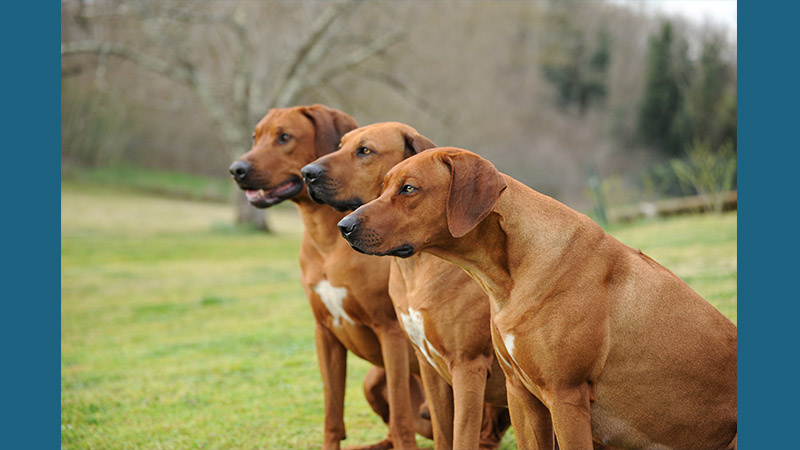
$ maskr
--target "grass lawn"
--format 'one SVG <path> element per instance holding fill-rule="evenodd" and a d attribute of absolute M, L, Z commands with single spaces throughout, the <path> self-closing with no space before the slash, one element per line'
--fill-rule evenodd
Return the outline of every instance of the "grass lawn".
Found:
<path fill-rule="evenodd" d="M 62 185 L 61 248 L 61 441 L 63 449 L 318 449 L 322 437 L 323 395 L 313 341 L 313 319 L 299 282 L 298 254 L 301 223 L 291 204 L 270 209 L 270 221 L 277 234 L 266 235 L 238 230 L 229 225 L 234 214 L 230 205 L 166 199 L 158 196 L 82 184 Z M 624 242 L 642 250 L 680 276 L 730 318 L 736 322 L 736 213 L 722 216 L 692 216 L 611 228 L 610 232 Z M 364 444 L 385 438 L 386 428 L 365 402 L 360 387 L 368 365 L 354 356 L 349 359 L 345 420 L 349 438 L 344 445 Z M 503 449 L 516 449 L 511 433 L 504 438 Z M 419 437 L 420 446 L 431 447 L 433 442 Z"/>

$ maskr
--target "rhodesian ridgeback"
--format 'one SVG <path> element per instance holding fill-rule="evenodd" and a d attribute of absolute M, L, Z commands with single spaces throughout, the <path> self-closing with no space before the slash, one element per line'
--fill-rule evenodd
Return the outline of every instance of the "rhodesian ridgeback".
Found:
<path fill-rule="evenodd" d="M 462 266 L 481 286 L 491 300 L 493 343 L 506 375 L 509 407 L 518 445 L 523 449 L 553 448 L 553 429 L 560 447 L 566 449 L 590 449 L 594 441 L 621 448 L 735 449 L 737 430 L 736 367 L 737 327 L 678 277 L 642 253 L 617 241 L 589 218 L 503 174 L 488 161 L 471 152 L 451 147 L 427 150 L 398 164 L 387 173 L 382 194 L 339 222 L 340 230 L 353 247 L 368 254 L 412 256 L 422 250 Z"/>
<path fill-rule="evenodd" d="M 394 258 L 389 278 L 389 292 L 404 329 L 416 349 L 434 430 L 434 442 L 436 450 L 495 448 L 509 425 L 504 376 L 494 355 L 491 339 L 489 298 L 460 267 L 428 254 L 417 254 L 406 259 Z M 408 157 L 435 146 L 432 142 L 407 125 L 395 122 L 386 122 L 362 127 L 349 132 L 342 137 L 339 150 L 318 159 L 301 170 L 311 198 L 342 210 L 353 209 L 379 196 L 384 175 L 396 164 Z"/>
<path fill-rule="evenodd" d="M 357 127 L 354 119 L 342 112 L 320 105 L 273 109 L 256 125 L 252 149 L 230 166 L 230 172 L 253 206 L 264 208 L 289 199 L 298 207 L 304 226 L 300 254 L 301 281 L 316 320 L 315 341 L 324 390 L 325 419 L 323 449 L 338 449 L 346 436 L 343 418 L 347 350 L 385 370 L 385 381 L 380 370 L 371 370 L 365 382 L 365 392 L 372 407 L 389 423 L 389 437 L 372 448 L 416 449 L 415 429 L 426 437 L 432 437 L 431 421 L 423 419 L 419 412 L 424 398 L 420 384 L 410 372 L 419 370 L 413 351 L 397 319 L 388 291 L 389 260 L 353 252 L 339 234 L 336 224 L 344 215 L 328 206 L 315 203 L 308 197 L 301 178 L 300 169 L 311 161 L 334 150 L 343 134 Z M 384 390 L 388 399 L 382 397 Z"/>

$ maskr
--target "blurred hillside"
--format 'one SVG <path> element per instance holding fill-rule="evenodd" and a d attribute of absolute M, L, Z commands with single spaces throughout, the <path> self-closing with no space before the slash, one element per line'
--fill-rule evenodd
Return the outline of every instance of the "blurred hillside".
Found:
<path fill-rule="evenodd" d="M 468 148 L 491 160 L 500 170 L 579 210 L 589 211 L 600 202 L 612 206 L 735 188 L 736 122 L 736 43 L 725 29 L 647 14 L 626 3 L 594 2 L 439 1 L 419 2 L 205 1 L 139 1 L 135 2 L 62 0 L 62 166 L 65 176 L 82 167 L 134 166 L 226 178 L 231 160 L 249 149 L 252 128 L 270 107 L 320 102 L 350 113 L 361 125 L 388 120 L 407 122 L 438 144 Z"/>

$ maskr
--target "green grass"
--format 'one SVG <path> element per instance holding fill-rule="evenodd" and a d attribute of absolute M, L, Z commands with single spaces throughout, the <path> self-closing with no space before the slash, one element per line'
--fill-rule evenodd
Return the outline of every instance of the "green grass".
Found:
<path fill-rule="evenodd" d="M 223 171 L 219 177 L 211 177 L 171 171 L 162 171 L 126 165 L 120 165 L 113 167 L 87 168 L 74 167 L 62 173 L 62 179 L 73 184 L 78 183 L 84 185 L 88 184 L 112 188 L 116 190 L 131 190 L 166 195 L 179 198 L 197 200 L 225 201 L 231 198 L 235 189 L 234 185 Z"/>
<path fill-rule="evenodd" d="M 696 291 L 735 323 L 737 319 L 737 215 L 735 211 L 721 215 L 703 215 L 681 216 L 653 221 L 642 221 L 631 225 L 611 227 L 608 231 L 618 239 L 628 245 L 641 250 L 680 277 Z"/>
<path fill-rule="evenodd" d="M 312 315 L 299 283 L 298 253 L 301 222 L 290 205 L 271 210 L 270 220 L 277 234 L 265 235 L 230 227 L 233 211 L 230 205 L 169 199 L 95 184 L 67 184 L 62 186 L 61 255 L 61 440 L 63 449 L 239 449 L 318 448 L 322 437 L 322 386 L 315 356 Z M 637 247 L 667 266 L 734 320 L 736 316 L 736 215 L 692 216 L 615 228 L 610 231 L 628 244 Z M 361 387 L 368 365 L 354 356 L 349 358 L 345 419 L 349 438 L 344 445 L 370 443 L 385 438 L 386 428 L 365 402 Z M 503 449 L 516 449 L 511 432 L 504 438 Z M 432 441 L 420 438 L 420 446 L 432 447 Z"/>

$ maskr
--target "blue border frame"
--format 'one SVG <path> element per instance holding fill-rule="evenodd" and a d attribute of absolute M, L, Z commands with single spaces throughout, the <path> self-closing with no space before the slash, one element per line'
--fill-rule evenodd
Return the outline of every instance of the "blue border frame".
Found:
<path fill-rule="evenodd" d="M 799 227 L 793 217 L 798 209 L 795 200 L 799 147 L 794 133 L 799 125 L 797 85 L 800 78 L 797 67 L 797 3 L 740 1 L 738 5 L 738 260 L 739 401 L 739 447 L 744 449 L 757 448 L 795 448 L 797 439 L 792 435 L 797 422 L 798 389 L 793 384 L 799 352 L 795 345 L 797 341 L 797 311 L 800 298 L 791 288 L 800 267 L 796 258 Z"/>
<path fill-rule="evenodd" d="M 3 7 L 3 25 L 0 29 L 0 41 L 3 45 L 3 75 L 4 109 L 2 150 L 5 156 L 3 180 L 4 204 L 3 235 L 3 327 L 3 383 L 5 416 L 3 448 L 60 448 L 60 434 L 60 201 L 53 206 L 50 196 L 60 191 L 60 150 L 60 55 L 56 42 L 60 40 L 60 8 L 51 2 L 46 5 L 35 2 L 10 2 Z"/>
<path fill-rule="evenodd" d="M 790 3 L 741 2 L 739 6 L 738 66 L 739 94 L 739 299 L 739 445 L 743 449 L 788 446 L 796 417 L 797 391 L 793 377 L 798 356 L 796 328 L 798 296 L 790 288 L 800 266 L 796 260 L 798 226 L 792 215 L 797 209 L 794 198 L 800 149 L 790 133 L 799 127 L 797 84 L 800 76 L 796 63 L 798 5 Z M 43 201 L 60 188 L 60 156 L 53 150 L 60 145 L 60 58 L 56 52 L 56 34 L 60 34 L 60 8 L 51 3 L 11 2 L 4 7 L 5 25 L 0 32 L 5 51 L 4 90 L 11 101 L 5 104 L 4 139 L 5 168 L 6 215 L 3 226 L 5 264 L 4 327 L 6 413 L 5 429 L 13 430 L 3 442 L 6 448 L 52 448 L 60 445 L 60 429 L 50 417 L 60 415 L 60 381 L 55 373 L 60 373 L 60 250 L 60 231 L 54 230 L 60 221 L 60 210 Z"/>

